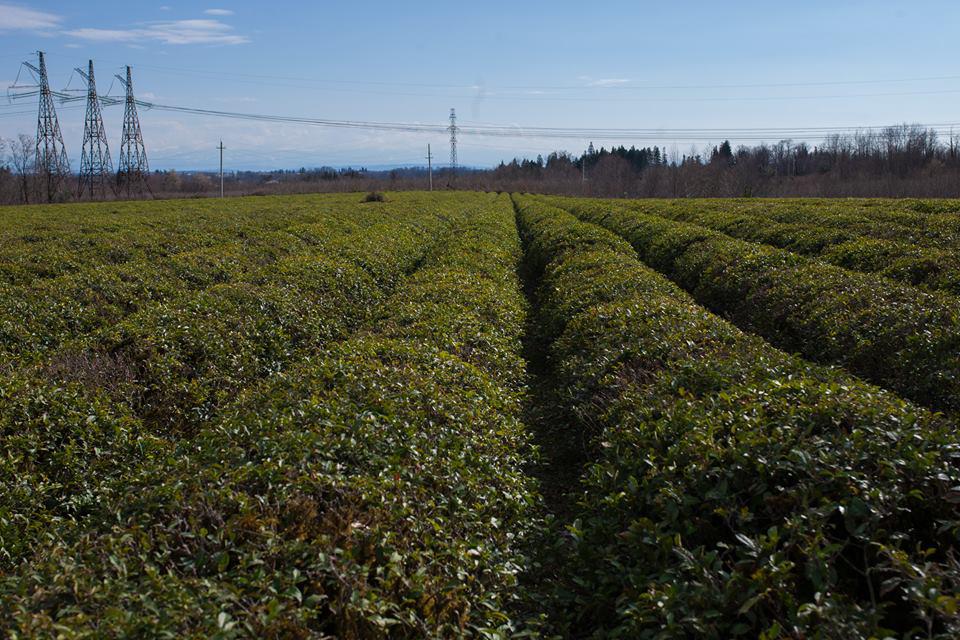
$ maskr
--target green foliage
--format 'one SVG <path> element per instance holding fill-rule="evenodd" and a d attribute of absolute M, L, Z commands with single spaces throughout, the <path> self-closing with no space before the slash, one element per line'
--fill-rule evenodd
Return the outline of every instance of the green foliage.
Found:
<path fill-rule="evenodd" d="M 953 424 L 839 371 L 812 365 L 776 350 L 698 307 L 683 291 L 647 268 L 613 239 L 597 242 L 604 232 L 534 198 L 521 198 L 518 219 L 534 260 L 542 266 L 541 313 L 566 320 L 561 333 L 549 346 L 554 376 L 567 410 L 597 443 L 597 460 L 586 469 L 567 531 L 539 562 L 556 570 L 539 601 L 548 603 L 556 632 L 564 636 L 663 638 L 712 637 L 955 637 L 960 630 L 956 604 L 960 586 L 960 569 L 955 560 L 960 520 L 953 491 L 960 481 L 956 461 L 960 453 Z M 685 226 L 687 245 L 703 235 Z M 664 256 L 681 242 L 655 245 Z M 551 254 L 544 239 L 563 237 Z"/>
<path fill-rule="evenodd" d="M 850 270 L 872 273 L 931 290 L 940 290 L 955 294 L 960 293 L 960 224 L 955 216 L 911 212 L 929 209 L 923 201 L 911 202 L 845 201 L 838 205 L 836 201 L 763 201 L 759 204 L 742 201 L 709 201 L 637 202 L 623 203 L 637 211 L 704 226 L 740 239 L 767 244 L 819 259 Z"/>
<path fill-rule="evenodd" d="M 707 307 L 732 319 L 740 328 L 760 334 L 781 348 L 823 363 L 838 364 L 867 379 L 934 409 L 950 411 L 960 410 L 960 302 L 951 296 L 927 293 L 871 275 L 855 273 L 766 246 L 741 241 L 703 227 L 636 212 L 621 205 L 572 200 L 567 203 L 578 216 L 611 229 L 629 240 L 645 263 L 669 276 Z"/>
<path fill-rule="evenodd" d="M 532 455 L 520 420 L 524 365 L 519 353 L 526 308 L 514 267 L 521 253 L 508 197 L 444 194 L 438 198 L 396 197 L 389 216 L 363 230 L 362 237 L 330 240 L 306 225 L 297 230 L 305 246 L 244 277 L 139 310 L 119 323 L 72 339 L 70 346 L 88 350 L 87 369 L 121 363 L 134 374 L 128 385 L 108 385 L 88 372 L 79 382 L 60 385 L 49 379 L 50 367 L 0 385 L 5 451 L 3 481 L 16 490 L 0 496 L 0 602 L 0 626 L 16 637 L 54 636 L 393 637 L 503 636 L 514 627 L 507 612 L 514 597 L 523 533 L 534 525 L 532 483 L 521 471 Z"/>
<path fill-rule="evenodd" d="M 146 213 L 133 208 L 131 203 L 106 206 L 82 205 L 65 209 L 59 206 L 30 208 L 35 215 L 18 223 L 16 215 L 5 221 L 0 235 L 12 239 L 3 249 L 0 273 L 7 267 L 23 272 L 22 277 L 0 284 L 0 353 L 11 370 L 15 364 L 37 361 L 73 338 L 85 335 L 161 303 L 175 301 L 214 285 L 246 280 L 267 269 L 284 256 L 318 248 L 316 237 L 332 243 L 375 221 L 375 217 L 349 211 L 340 197 L 322 201 L 311 210 L 303 210 L 305 199 L 292 199 L 281 206 L 254 208 L 251 201 L 234 207 L 232 212 L 209 211 L 214 205 L 202 206 L 194 202 L 154 203 Z M 311 239 L 299 233 L 306 225 L 316 234 Z M 74 265 L 70 270 L 51 267 L 59 262 Z M 37 267 L 29 272 L 16 266 L 25 264 Z M 63 220 L 63 212 L 70 211 L 71 223 Z"/>
<path fill-rule="evenodd" d="M 799 253 L 929 288 L 951 289 L 951 258 L 960 247 L 954 202 L 737 201 L 616 203 L 524 196 L 513 211 L 506 195 L 448 192 L 393 194 L 384 202 L 362 203 L 363 194 L 0 209 L 0 633 L 4 637 L 260 637 L 273 638 L 576 637 L 947 638 L 959 635 L 960 450 L 954 422 L 850 376 L 783 353 L 696 305 L 695 298 L 788 349 L 845 367 L 933 407 L 957 409 L 959 313 L 955 299 L 811 260 Z M 549 514 L 531 473 L 543 466 L 523 420 L 533 415 L 565 423 L 544 427 L 588 456 L 568 508 Z M 544 375 L 528 396 L 524 351 L 544 350 Z M 518 277 L 520 260 L 536 307 L 530 314 Z"/>

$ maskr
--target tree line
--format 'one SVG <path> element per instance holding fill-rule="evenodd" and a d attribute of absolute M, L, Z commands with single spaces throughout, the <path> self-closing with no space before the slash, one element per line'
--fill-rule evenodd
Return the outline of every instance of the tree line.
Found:
<path fill-rule="evenodd" d="M 634 146 L 593 147 L 578 156 L 561 150 L 534 159 L 516 158 L 490 169 L 434 170 L 434 188 L 521 191 L 604 197 L 660 198 L 813 196 L 818 197 L 960 197 L 960 136 L 941 137 L 935 130 L 916 125 L 905 125 L 832 135 L 814 145 L 804 141 L 782 140 L 776 143 L 734 147 L 729 141 L 684 153 L 656 146 L 638 148 Z M 230 195 L 425 189 L 428 174 L 422 166 L 379 171 L 325 167 L 305 168 L 264 172 L 234 172 L 229 175 L 224 186 Z M 22 135 L 13 140 L 0 140 L 0 204 L 19 204 L 41 201 L 33 176 L 33 137 Z M 154 171 L 148 178 L 153 197 L 202 197 L 220 193 L 217 175 L 207 172 Z M 61 199 L 73 198 L 67 188 Z"/>
<path fill-rule="evenodd" d="M 545 160 L 513 160 L 492 170 L 493 182 L 507 189 L 571 194 L 578 193 L 602 197 L 756 197 L 769 196 L 960 197 L 960 136 L 941 140 L 936 131 L 916 125 L 903 125 L 883 129 L 831 135 L 815 146 L 803 141 L 783 140 L 776 143 L 734 147 L 728 140 L 718 145 L 680 155 L 655 147 L 638 149 L 634 147 L 592 148 L 578 157 L 564 152 L 551 153 Z"/>

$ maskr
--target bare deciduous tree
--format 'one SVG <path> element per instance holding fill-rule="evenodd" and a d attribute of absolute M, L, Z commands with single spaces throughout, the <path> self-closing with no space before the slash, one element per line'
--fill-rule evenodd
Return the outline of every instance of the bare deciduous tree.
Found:
<path fill-rule="evenodd" d="M 20 199 L 25 204 L 30 202 L 31 180 L 35 167 L 35 153 L 34 138 L 26 134 L 19 134 L 17 138 L 8 141 L 10 162 L 18 179 Z"/>

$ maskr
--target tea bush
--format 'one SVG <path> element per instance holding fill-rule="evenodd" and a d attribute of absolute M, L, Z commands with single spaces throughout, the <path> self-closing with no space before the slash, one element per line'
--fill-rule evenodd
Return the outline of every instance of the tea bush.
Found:
<path fill-rule="evenodd" d="M 362 202 L 365 194 L 0 208 L 0 637 L 435 638 L 577 637 L 952 638 L 959 633 L 960 449 L 953 416 L 934 413 L 850 375 L 785 353 L 696 304 L 694 298 L 786 349 L 845 368 L 932 407 L 957 410 L 957 300 L 891 281 L 879 274 L 932 289 L 952 287 L 943 277 L 960 246 L 958 204 L 947 201 L 593 201 L 480 193 L 392 193 L 382 202 Z"/>
<path fill-rule="evenodd" d="M 804 255 L 816 257 L 826 262 L 851 270 L 875 274 L 931 290 L 942 290 L 955 295 L 960 293 L 960 256 L 957 252 L 957 246 L 950 242 L 937 243 L 941 236 L 930 238 L 924 235 L 936 227 L 936 215 L 914 215 L 901 223 L 886 220 L 875 221 L 864 215 L 858 218 L 848 213 L 846 224 L 838 224 L 836 217 L 827 212 L 836 205 L 814 209 L 805 206 L 802 222 L 780 222 L 773 218 L 776 214 L 757 207 L 744 211 L 740 208 L 728 206 L 718 209 L 710 202 L 694 202 L 681 205 L 652 205 L 644 203 L 630 203 L 631 209 L 703 226 L 740 239 L 767 244 Z M 955 231 L 945 237 L 951 238 L 960 234 Z"/>
<path fill-rule="evenodd" d="M 875 276 L 850 272 L 781 250 L 738 240 L 706 228 L 639 213 L 619 205 L 571 201 L 570 209 L 584 220 L 598 223 L 628 239 L 644 262 L 671 278 L 709 308 L 732 319 L 740 328 L 757 333 L 782 348 L 824 363 L 839 364 L 858 375 L 936 410 L 956 411 L 960 408 L 960 301 L 944 294 L 928 293 Z"/>
<path fill-rule="evenodd" d="M 172 440 L 192 436 L 199 426 L 211 420 L 243 389 L 276 374 L 367 322 L 404 273 L 413 271 L 433 246 L 426 232 L 443 230 L 442 214 L 412 210 L 405 217 L 400 209 L 393 220 L 367 227 L 363 243 L 336 232 L 247 276 L 247 282 L 213 285 L 196 294 L 187 291 L 169 303 L 152 305 L 122 321 L 86 336 L 81 335 L 34 368 L 23 368 L 0 380 L 0 397 L 8 400 L 0 433 L 11 440 L 10 454 L 1 472 L 12 491 L 0 497 L 0 518 L 9 525 L 0 536 L 0 547 L 13 562 L 17 559 L 10 547 L 24 548 L 35 538 L 22 529 L 40 533 L 66 528 L 80 517 L 71 506 L 77 486 L 60 481 L 61 474 L 80 473 L 99 458 L 111 460 L 129 433 L 137 446 L 155 445 L 158 437 Z M 102 432 L 121 429 L 125 438 L 99 439 L 100 421 L 113 426 L 115 413 L 123 422 Z M 99 496 L 101 478 L 95 474 L 87 479 L 90 496 Z M 109 474 L 120 471 L 104 464 L 96 467 Z M 121 468 L 132 461 L 125 457 L 115 465 Z M 61 455 L 68 455 L 71 464 L 64 464 Z M 251 254 L 235 254 L 240 261 Z M 369 273 L 360 264 L 373 265 Z"/>
<path fill-rule="evenodd" d="M 22 224 L 4 219 L 3 236 L 15 236 L 15 229 L 25 235 L 13 237 L 3 249 L 0 270 L 27 260 L 49 267 L 60 260 L 77 266 L 69 271 L 38 275 L 17 283 L 0 283 L 0 354 L 5 361 L 0 367 L 9 368 L 39 359 L 65 342 L 117 322 L 144 308 L 170 301 L 214 285 L 234 282 L 271 265 L 284 255 L 303 250 L 303 245 L 334 241 L 375 222 L 377 217 L 357 212 L 356 204 L 341 205 L 338 200 L 320 200 L 310 209 L 302 210 L 292 198 L 285 207 L 275 206 L 250 212 L 247 204 L 205 218 L 194 203 L 155 203 L 147 213 L 130 212 L 131 203 L 117 204 L 119 211 L 92 209 L 97 215 L 84 215 L 88 205 L 78 206 L 76 211 L 57 206 L 32 208 L 40 212 Z M 314 227 L 320 239 L 312 241 L 297 234 L 306 226 Z M 83 222 L 66 223 L 54 214 L 68 211 Z M 104 260 L 88 244 L 112 255 L 123 255 L 123 260 Z M 89 242 L 76 243 L 76 236 L 89 237 Z M 25 258 L 36 251 L 43 255 Z M 37 237 L 32 243 L 23 239 Z"/>
<path fill-rule="evenodd" d="M 38 635 L 328 637 L 496 637 L 511 634 L 516 626 L 508 614 L 523 558 L 519 550 L 526 531 L 535 526 L 532 483 L 522 470 L 532 456 L 520 418 L 524 379 L 520 345 L 526 305 L 514 270 L 521 251 L 507 196 L 452 197 L 420 221 L 439 220 L 449 230 L 357 329 L 339 340 L 326 342 L 268 379 L 239 391 L 236 401 L 188 437 L 165 442 L 118 477 L 102 477 L 103 488 L 73 530 L 46 535 L 0 579 L 0 624 L 21 636 Z M 386 269 L 389 245 L 365 262 L 369 268 Z M 103 420 L 124 421 L 126 416 L 104 415 Z"/>
<path fill-rule="evenodd" d="M 555 632 L 565 637 L 687 638 L 692 637 L 955 637 L 959 630 L 960 569 L 955 561 L 960 523 L 955 490 L 960 479 L 956 425 L 837 370 L 816 366 L 779 351 L 705 311 L 677 287 L 643 265 L 613 235 L 533 198 L 518 198 L 521 233 L 543 274 L 538 299 L 562 330 L 549 347 L 552 374 L 568 411 L 597 444 L 596 462 L 587 466 L 567 530 L 540 561 L 555 570 L 539 600 L 550 609 Z"/>

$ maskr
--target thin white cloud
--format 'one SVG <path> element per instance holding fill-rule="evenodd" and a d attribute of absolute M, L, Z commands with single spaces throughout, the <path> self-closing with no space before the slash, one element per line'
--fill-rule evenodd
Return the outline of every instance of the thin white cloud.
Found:
<path fill-rule="evenodd" d="M 215 19 L 192 19 L 151 23 L 142 28 L 118 29 L 83 28 L 64 31 L 66 35 L 86 41 L 113 43 L 125 43 L 150 40 L 172 45 L 208 44 L 223 45 L 237 45 L 247 43 L 251 40 L 245 36 L 233 33 L 233 27 Z"/>
<path fill-rule="evenodd" d="M 171 7 L 167 5 L 163 5 L 159 7 L 160 12 L 161 11 L 170 11 L 171 9 Z"/>
<path fill-rule="evenodd" d="M 588 87 L 605 87 L 621 85 L 630 83 L 632 80 L 625 78 L 614 77 L 608 78 L 593 78 L 592 76 L 582 75 L 577 77 L 577 80 L 583 82 Z"/>
<path fill-rule="evenodd" d="M 616 86 L 629 83 L 632 80 L 623 78 L 606 78 L 589 81 L 588 86 L 603 87 Z"/>
<path fill-rule="evenodd" d="M 223 9 L 206 9 L 203 14 L 214 16 L 231 16 L 235 13 L 233 10 Z"/>
<path fill-rule="evenodd" d="M 70 36 L 85 40 L 104 42 L 118 42 L 135 40 L 138 36 L 134 30 L 114 30 L 87 28 L 82 28 L 66 31 L 65 33 Z"/>
<path fill-rule="evenodd" d="M 58 28 L 63 19 L 58 15 L 39 11 L 32 9 L 9 4 L 0 4 L 0 31 L 24 30 L 43 31 Z"/>

